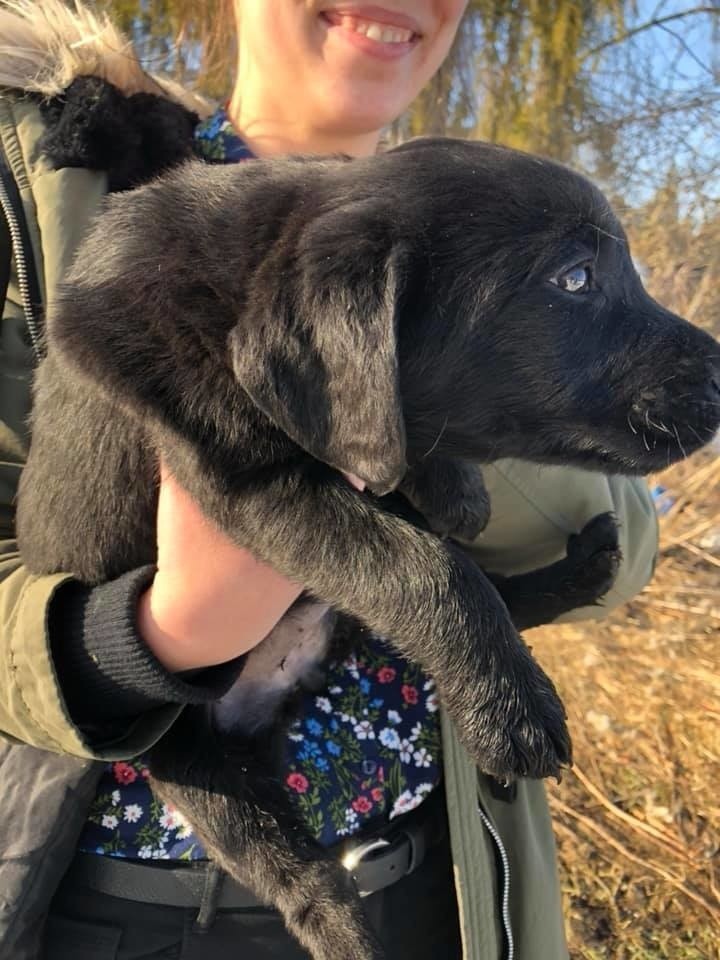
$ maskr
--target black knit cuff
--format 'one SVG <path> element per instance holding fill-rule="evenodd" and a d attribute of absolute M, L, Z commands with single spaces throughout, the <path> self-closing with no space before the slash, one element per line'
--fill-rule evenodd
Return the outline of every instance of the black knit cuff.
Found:
<path fill-rule="evenodd" d="M 106 736 L 108 723 L 114 727 L 133 722 L 141 713 L 168 704 L 201 704 L 217 700 L 230 688 L 241 669 L 244 658 L 240 657 L 228 663 L 182 674 L 172 674 L 156 659 L 139 634 L 137 623 L 138 598 L 153 580 L 154 567 L 144 567 L 92 589 L 73 581 L 64 585 L 57 591 L 50 607 L 49 626 L 52 655 L 63 696 L 73 721 L 82 729 L 96 736 L 102 728 Z"/>

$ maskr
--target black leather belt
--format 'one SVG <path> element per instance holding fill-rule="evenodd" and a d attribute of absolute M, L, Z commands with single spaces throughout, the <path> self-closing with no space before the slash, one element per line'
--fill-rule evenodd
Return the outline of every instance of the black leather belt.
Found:
<path fill-rule="evenodd" d="M 77 853 L 66 875 L 66 881 L 111 896 L 151 904 L 178 907 L 199 908 L 211 885 L 217 883 L 217 870 L 210 867 L 206 861 L 198 861 L 177 865 L 155 861 L 150 863 L 89 853 Z M 412 873 L 423 861 L 427 851 L 445 836 L 444 808 L 431 797 L 421 805 L 428 809 L 422 817 L 410 815 L 400 821 L 394 821 L 382 832 L 353 844 L 348 843 L 334 851 L 354 881 L 361 896 L 366 896 L 384 889 Z M 262 905 L 253 893 L 227 876 L 223 876 L 220 889 L 214 899 L 215 909 L 257 908 Z"/>

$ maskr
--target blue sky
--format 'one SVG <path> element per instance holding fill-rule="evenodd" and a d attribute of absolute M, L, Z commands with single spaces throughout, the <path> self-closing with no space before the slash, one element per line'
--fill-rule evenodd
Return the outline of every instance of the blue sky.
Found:
<path fill-rule="evenodd" d="M 637 0 L 637 11 L 628 26 L 664 18 L 700 7 L 715 7 L 716 14 L 696 14 L 673 20 L 639 34 L 629 42 L 633 57 L 626 76 L 622 73 L 623 49 L 618 47 L 618 72 L 614 80 L 619 110 L 624 106 L 623 99 L 632 82 L 633 68 L 641 63 L 646 70 L 647 83 L 634 91 L 641 96 L 653 96 L 660 101 L 668 102 L 675 98 L 686 99 L 701 90 L 706 101 L 704 107 L 678 113 L 661 121 L 663 125 L 656 139 L 654 156 L 638 156 L 635 179 L 635 190 L 642 192 L 644 179 L 648 189 L 672 163 L 682 175 L 690 169 L 690 161 L 709 171 L 720 161 L 720 7 L 718 0 L 710 3 L 679 2 L 675 0 Z M 705 195 L 720 197 L 720 177 L 717 168 L 703 180 L 699 187 Z"/>

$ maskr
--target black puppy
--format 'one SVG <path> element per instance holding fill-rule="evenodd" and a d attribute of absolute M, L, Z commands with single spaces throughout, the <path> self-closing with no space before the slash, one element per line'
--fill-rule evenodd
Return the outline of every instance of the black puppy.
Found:
<path fill-rule="evenodd" d="M 720 424 L 717 347 L 712 338 L 662 309 L 643 291 L 622 232 L 600 192 L 564 167 L 497 147 L 446 140 L 414 142 L 371 160 L 293 160 L 212 168 L 196 164 L 109 203 L 54 304 L 48 323 L 48 356 L 38 373 L 31 454 L 19 497 L 19 531 L 23 556 L 34 571 L 67 570 L 90 584 L 151 561 L 154 555 L 154 466 L 158 453 L 207 514 L 237 542 L 308 588 L 316 598 L 385 637 L 435 678 L 446 709 L 480 768 L 499 777 L 554 775 L 570 758 L 564 711 L 551 682 L 529 656 L 492 584 L 459 548 L 384 510 L 373 496 L 359 496 L 337 471 L 358 475 L 377 496 L 396 488 L 410 470 L 413 485 L 439 462 L 450 501 L 467 476 L 459 457 L 479 463 L 507 456 L 628 473 L 650 472 L 703 445 Z M 287 924 L 316 959 L 380 957 L 352 894 L 293 819 L 279 784 L 268 776 L 264 736 L 213 739 L 193 712 L 187 710 L 151 757 L 156 785 L 185 812 L 221 865 L 283 913 Z"/>

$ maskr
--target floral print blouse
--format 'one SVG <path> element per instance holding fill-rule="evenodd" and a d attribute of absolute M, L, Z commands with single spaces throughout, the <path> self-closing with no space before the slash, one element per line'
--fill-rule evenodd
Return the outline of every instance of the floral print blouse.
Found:
<path fill-rule="evenodd" d="M 330 665 L 327 691 L 321 696 L 306 694 L 297 720 L 287 732 L 285 755 L 285 786 L 305 824 L 320 842 L 328 846 L 377 822 L 382 823 L 418 806 L 441 780 L 441 766 L 438 703 L 434 682 L 422 674 L 419 668 L 398 657 L 381 638 L 372 636 L 347 659 Z M 148 770 L 143 757 L 132 761 L 110 763 L 104 772 L 79 843 L 80 850 L 113 856 L 146 859 L 203 859 L 206 855 L 200 842 L 180 813 L 155 799 L 147 784 Z M 236 132 L 222 108 L 196 128 L 197 153 L 210 162 L 239 162 L 253 157 Z"/>

